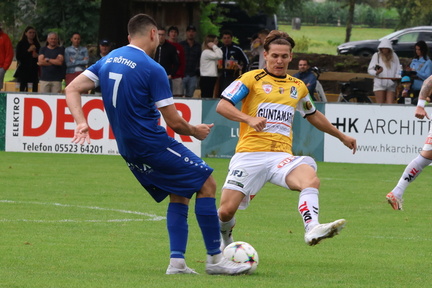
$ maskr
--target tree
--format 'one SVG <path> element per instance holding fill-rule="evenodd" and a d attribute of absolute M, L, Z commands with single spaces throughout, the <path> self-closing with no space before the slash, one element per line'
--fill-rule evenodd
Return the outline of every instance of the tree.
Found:
<path fill-rule="evenodd" d="M 83 44 L 84 43 L 92 43 L 97 38 L 100 7 L 100 0 L 77 0 L 73 1 L 65 0 L 59 0 L 55 1 L 49 0 L 38 0 L 36 8 L 36 16 L 34 20 L 34 25 L 38 30 L 42 36 L 46 36 L 50 31 L 55 31 L 59 33 L 60 39 L 68 41 L 73 32 L 77 32 L 81 34 Z"/>
<path fill-rule="evenodd" d="M 396 28 L 398 29 L 405 28 L 410 26 L 427 25 L 431 25 L 432 7 L 430 4 L 430 0 L 387 0 L 387 6 L 396 9 L 400 17 L 399 18 L 400 20 Z"/>

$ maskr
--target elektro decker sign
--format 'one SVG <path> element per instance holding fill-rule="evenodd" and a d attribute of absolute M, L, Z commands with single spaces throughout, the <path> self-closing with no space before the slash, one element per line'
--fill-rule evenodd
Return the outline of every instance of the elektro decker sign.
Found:
<path fill-rule="evenodd" d="M 42 95 L 9 93 L 7 97 L 5 151 L 22 152 L 63 153 L 98 154 L 117 155 L 118 151 L 116 142 L 104 110 L 103 102 L 101 97 L 89 96 L 82 97 L 83 110 L 89 124 L 91 141 L 90 145 L 79 145 L 71 143 L 74 133 L 75 125 L 74 120 L 67 107 L 65 95 Z M 199 101 L 186 101 L 176 100 L 175 105 L 184 119 L 193 125 L 201 124 L 201 105 Z M 199 156 L 201 152 L 201 142 L 193 137 L 176 135 L 172 129 L 167 128 L 167 133 L 172 137 L 181 142 Z M 165 121 L 160 124 L 166 128 Z"/>

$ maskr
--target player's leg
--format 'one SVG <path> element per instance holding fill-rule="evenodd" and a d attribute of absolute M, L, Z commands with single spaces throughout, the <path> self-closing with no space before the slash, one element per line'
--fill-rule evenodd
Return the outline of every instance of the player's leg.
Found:
<path fill-rule="evenodd" d="M 236 223 L 235 214 L 240 204 L 245 196 L 242 192 L 236 190 L 228 189 L 223 189 L 219 207 L 218 211 L 220 222 L 220 232 L 222 240 L 221 249 L 223 249 L 228 245 L 233 242 L 232 231 Z"/>
<path fill-rule="evenodd" d="M 405 191 L 409 184 L 415 180 L 425 167 L 426 167 L 432 163 L 432 150 L 424 150 L 427 149 L 432 149 L 432 145 L 426 143 L 422 152 L 407 165 L 396 186 L 393 190 L 386 195 L 387 200 L 394 210 L 402 210 L 403 200 L 403 196 Z M 430 136 L 432 136 L 430 132 Z"/>
<path fill-rule="evenodd" d="M 297 166 L 286 175 L 286 183 L 291 190 L 300 191 L 298 211 L 302 217 L 305 229 L 305 242 L 309 245 L 316 245 L 322 240 L 337 235 L 344 226 L 346 222 L 344 219 L 340 219 L 333 222 L 322 224 L 319 223 L 319 190 L 320 181 L 316 174 L 316 163 L 311 157 L 304 157 L 305 162 L 302 164 Z"/>
<path fill-rule="evenodd" d="M 170 200 L 167 211 L 167 227 L 170 244 L 170 263 L 165 274 L 196 274 L 195 271 L 187 266 L 185 260 L 185 255 L 188 237 L 188 224 L 187 220 L 188 216 L 188 206 L 190 199 L 174 194 L 170 194 Z"/>
<path fill-rule="evenodd" d="M 204 184 L 200 191 L 197 193 L 195 209 L 195 212 L 199 226 L 201 230 L 207 251 L 206 272 L 213 275 L 224 274 L 231 275 L 242 274 L 248 272 L 252 266 L 244 263 L 235 263 L 224 258 L 220 249 L 220 229 L 218 215 L 217 213 L 215 196 L 216 190 L 216 183 L 213 177 L 211 175 Z"/>

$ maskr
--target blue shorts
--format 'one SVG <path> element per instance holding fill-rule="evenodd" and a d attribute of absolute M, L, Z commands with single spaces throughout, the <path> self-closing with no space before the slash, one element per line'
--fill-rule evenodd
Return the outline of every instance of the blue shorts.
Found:
<path fill-rule="evenodd" d="M 154 199 L 156 202 L 160 202 L 166 198 L 170 193 L 185 197 L 190 199 L 196 192 L 200 190 L 205 182 L 214 170 L 209 166 L 199 157 L 192 152 L 182 144 L 174 140 L 171 145 L 161 152 L 150 156 L 137 159 L 128 159 L 124 158 L 135 177 Z"/>

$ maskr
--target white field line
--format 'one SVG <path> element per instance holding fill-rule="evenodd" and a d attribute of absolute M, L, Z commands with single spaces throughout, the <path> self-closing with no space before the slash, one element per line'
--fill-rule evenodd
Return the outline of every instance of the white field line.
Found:
<path fill-rule="evenodd" d="M 97 220 L 72 220 L 68 219 L 54 220 L 16 219 L 17 220 L 4 219 L 0 219 L 0 222 L 26 222 L 49 223 L 61 223 L 59 222 L 68 223 L 72 223 L 89 222 L 93 223 L 112 222 L 121 222 L 144 221 L 158 221 L 165 220 L 167 217 L 147 213 L 143 212 L 126 210 L 106 208 L 94 206 L 89 206 L 75 205 L 56 203 L 37 202 L 25 201 L 1 200 L 0 199 L 0 203 L 19 204 L 43 205 L 48 206 L 66 207 L 76 208 L 97 210 L 104 211 L 111 211 L 120 213 L 138 215 L 148 217 L 148 219 L 119 219 Z"/>

